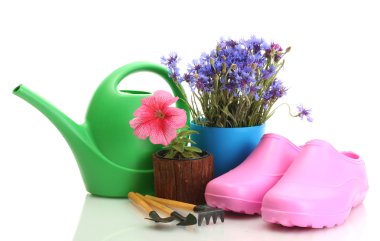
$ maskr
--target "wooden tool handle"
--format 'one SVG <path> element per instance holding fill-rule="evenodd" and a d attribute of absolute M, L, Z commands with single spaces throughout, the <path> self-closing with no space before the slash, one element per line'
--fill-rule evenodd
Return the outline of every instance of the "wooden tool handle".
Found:
<path fill-rule="evenodd" d="M 136 193 L 130 192 L 128 194 L 128 198 L 132 200 L 134 203 L 142 208 L 148 213 L 152 212 L 150 211 L 155 211 L 145 202 L 144 198 L 139 197 Z"/>
<path fill-rule="evenodd" d="M 175 210 L 173 210 L 166 206 L 162 204 L 151 199 L 145 197 L 140 194 L 136 193 L 137 195 L 143 199 L 150 205 L 163 212 L 169 215 L 174 211 Z"/>
<path fill-rule="evenodd" d="M 156 197 L 148 195 L 145 195 L 146 199 L 154 200 L 154 201 L 167 205 L 177 208 L 186 210 L 193 211 L 196 205 L 183 202 L 172 200 L 161 198 Z"/>

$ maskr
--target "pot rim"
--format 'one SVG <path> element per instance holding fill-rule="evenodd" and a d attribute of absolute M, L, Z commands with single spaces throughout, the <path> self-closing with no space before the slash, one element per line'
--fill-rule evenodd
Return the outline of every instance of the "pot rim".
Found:
<path fill-rule="evenodd" d="M 202 128 L 206 128 L 223 129 L 236 129 L 253 128 L 251 129 L 256 128 L 261 128 L 265 127 L 266 123 L 264 123 L 260 125 L 253 126 L 239 127 L 222 127 L 208 126 L 204 126 L 197 124 L 192 120 L 190 121 L 190 125 L 192 125 Z"/>
<path fill-rule="evenodd" d="M 209 157 L 210 155 L 212 158 L 212 154 L 206 151 L 202 150 L 203 151 L 202 153 L 206 155 L 199 156 L 201 157 L 193 158 L 178 158 L 180 159 L 174 158 L 166 158 L 158 154 L 161 152 L 165 151 L 167 150 L 160 150 L 156 152 L 153 155 L 158 158 L 166 160 L 181 161 L 194 160 L 198 160 Z"/>

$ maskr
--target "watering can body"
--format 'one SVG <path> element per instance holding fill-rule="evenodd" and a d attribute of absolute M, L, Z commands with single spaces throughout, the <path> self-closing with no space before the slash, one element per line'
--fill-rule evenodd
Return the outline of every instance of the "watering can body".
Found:
<path fill-rule="evenodd" d="M 80 125 L 77 124 L 51 104 L 27 88 L 21 85 L 14 89 L 13 93 L 24 99 L 43 113 L 54 124 L 64 137 L 69 145 L 77 161 L 85 186 L 88 192 L 95 195 L 109 197 L 127 197 L 128 192 L 135 191 L 142 193 L 154 193 L 153 167 L 151 155 L 161 147 L 151 144 L 149 140 L 141 140 L 133 135 L 133 131 L 128 122 L 134 118 L 133 113 L 141 104 L 141 99 L 150 96 L 149 92 L 126 90 L 118 90 L 118 85 L 127 75 L 141 71 L 148 71 L 160 75 L 169 85 L 175 95 L 183 99 L 182 93 L 169 77 L 166 69 L 158 65 L 145 62 L 136 62 L 124 66 L 116 70 L 101 83 L 93 96 L 89 106 L 84 124 Z M 178 100 L 177 106 L 188 111 L 186 104 Z"/>

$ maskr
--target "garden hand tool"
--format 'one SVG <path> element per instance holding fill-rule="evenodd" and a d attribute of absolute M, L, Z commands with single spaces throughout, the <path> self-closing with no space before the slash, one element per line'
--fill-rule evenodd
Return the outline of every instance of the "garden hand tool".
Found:
<path fill-rule="evenodd" d="M 212 217 L 214 225 L 216 222 L 218 217 L 220 217 L 221 221 L 224 222 L 224 210 L 218 208 L 214 208 L 206 205 L 196 205 L 168 199 L 160 198 L 148 195 L 145 195 L 146 199 L 150 199 L 158 202 L 162 204 L 168 205 L 176 208 L 183 209 L 191 211 L 198 213 L 198 226 L 202 226 L 201 225 L 204 219 L 206 220 L 206 224 L 208 225 L 210 221 L 211 217 Z"/>
<path fill-rule="evenodd" d="M 146 218 L 146 219 L 154 221 L 157 223 L 159 222 L 164 223 L 172 222 L 174 219 L 174 217 L 170 217 L 162 218 L 158 215 L 158 213 L 151 208 L 150 205 L 145 202 L 145 200 L 134 193 L 133 192 L 129 192 L 128 194 L 128 198 L 134 202 L 137 205 L 141 207 L 147 212 L 148 212 L 150 218 Z"/>
<path fill-rule="evenodd" d="M 185 217 L 179 213 L 164 205 L 160 203 L 146 197 L 144 197 L 140 194 L 136 193 L 138 196 L 144 198 L 145 201 L 152 206 L 161 211 L 168 214 L 172 217 L 180 221 L 177 225 L 181 226 L 185 226 L 194 225 L 197 223 L 197 219 L 193 214 L 189 214 Z"/>

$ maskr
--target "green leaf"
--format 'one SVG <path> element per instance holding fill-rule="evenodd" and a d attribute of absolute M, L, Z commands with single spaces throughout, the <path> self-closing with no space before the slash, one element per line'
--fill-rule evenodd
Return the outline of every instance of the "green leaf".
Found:
<path fill-rule="evenodd" d="M 192 158 L 193 157 L 191 152 L 186 152 L 186 151 L 182 153 L 181 152 L 181 156 L 184 158 Z"/>
<path fill-rule="evenodd" d="M 200 133 L 194 130 L 183 130 L 185 131 L 181 131 L 177 136 L 177 137 L 181 137 L 186 136 L 193 134 L 198 134 Z"/>
<path fill-rule="evenodd" d="M 177 153 L 178 152 L 172 150 L 168 152 L 167 153 L 164 157 L 167 158 L 174 158 L 174 157 Z"/>
<path fill-rule="evenodd" d="M 275 112 L 274 111 L 270 113 L 263 119 L 262 123 L 263 122 L 264 123 L 265 122 L 270 118 L 272 117 Z"/>
<path fill-rule="evenodd" d="M 186 143 L 191 143 L 196 144 L 196 142 L 190 139 L 183 139 L 183 142 Z"/>
<path fill-rule="evenodd" d="M 237 122 L 235 118 L 228 110 L 227 105 L 226 107 L 222 109 L 222 112 L 226 114 L 230 119 L 231 117 L 231 120 L 235 123 L 233 124 L 237 125 Z"/>
<path fill-rule="evenodd" d="M 191 156 L 191 158 L 199 158 L 200 156 L 198 153 L 194 152 L 189 152 Z M 187 151 L 186 150 L 186 152 L 187 152 Z"/>
<path fill-rule="evenodd" d="M 184 146 L 182 144 L 178 143 L 179 144 L 176 144 L 172 146 L 173 148 L 174 149 L 179 152 L 182 153 L 184 150 Z"/>
<path fill-rule="evenodd" d="M 187 146 L 183 148 L 186 150 L 192 152 L 198 153 L 202 153 L 203 151 L 197 147 L 191 146 Z"/>

